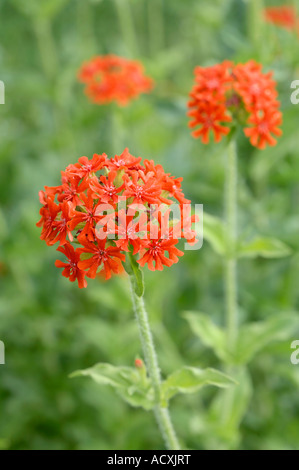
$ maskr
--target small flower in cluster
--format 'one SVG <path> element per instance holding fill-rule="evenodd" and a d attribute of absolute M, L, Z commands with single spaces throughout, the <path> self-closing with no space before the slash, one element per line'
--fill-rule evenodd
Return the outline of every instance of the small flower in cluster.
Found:
<path fill-rule="evenodd" d="M 298 21 L 295 8 L 291 5 L 287 5 L 283 6 L 268 7 L 264 9 L 264 17 L 267 22 L 291 31 L 295 31 L 298 26 Z"/>
<path fill-rule="evenodd" d="M 126 253 L 130 252 L 141 266 L 147 265 L 150 270 L 160 270 L 177 262 L 183 252 L 176 247 L 181 237 L 191 244 L 196 243 L 196 234 L 192 227 L 197 220 L 196 216 L 191 214 L 191 203 L 185 197 L 181 188 L 182 178 L 176 178 L 165 172 L 161 165 L 155 165 L 154 161 L 133 157 L 126 148 L 122 154 L 109 159 L 106 154 L 94 154 L 92 160 L 83 155 L 76 164 L 70 164 L 62 173 L 61 186 L 47 187 L 39 193 L 42 206 L 40 210 L 41 219 L 37 224 L 41 229 L 41 237 L 49 246 L 59 242 L 58 251 L 65 255 L 66 261 L 56 260 L 56 266 L 63 269 L 62 274 L 72 282 L 77 280 L 80 289 L 87 286 L 86 278 L 94 278 L 99 274 L 108 279 L 114 274 L 122 273 Z M 178 215 L 174 213 L 173 207 L 178 208 Z"/>
<path fill-rule="evenodd" d="M 83 64 L 78 74 L 79 81 L 86 83 L 85 92 L 91 101 L 100 105 L 106 104 L 111 102 L 115 102 L 119 105 L 124 106 L 128 104 L 132 99 L 137 97 L 142 93 L 149 93 L 153 87 L 153 80 L 144 75 L 143 65 L 139 62 L 114 55 L 105 55 L 103 56 L 96 56 L 89 61 Z"/>
<path fill-rule="evenodd" d="M 261 65 L 252 60 L 244 64 L 235 64 L 229 61 L 209 67 L 195 67 L 195 83 L 190 94 L 189 109 L 188 114 L 191 118 L 189 127 L 195 129 L 191 134 L 196 138 L 201 138 L 203 143 L 207 144 L 210 139 L 210 133 L 212 133 L 216 142 L 220 142 L 223 137 L 228 135 L 236 124 L 241 124 L 244 128 L 245 135 L 249 138 L 252 145 L 262 150 L 268 145 L 276 145 L 276 139 L 272 136 L 279 136 L 283 133 L 279 127 L 282 122 L 282 115 L 279 109 L 280 104 L 277 98 L 276 83 L 272 77 L 272 72 L 263 73 Z"/>

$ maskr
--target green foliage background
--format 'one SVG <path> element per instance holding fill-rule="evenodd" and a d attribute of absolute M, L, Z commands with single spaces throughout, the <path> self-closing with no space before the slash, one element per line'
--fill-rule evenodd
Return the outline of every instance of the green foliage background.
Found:
<path fill-rule="evenodd" d="M 60 171 L 83 155 L 120 153 L 126 145 L 134 155 L 153 159 L 175 175 L 184 177 L 183 190 L 194 203 L 203 203 L 205 211 L 222 217 L 224 150 L 223 144 L 205 146 L 191 138 L 187 125 L 186 104 L 196 64 L 207 65 L 227 59 L 245 61 L 253 58 L 263 63 L 266 70 L 274 69 L 284 113 L 283 136 L 276 147 L 261 152 L 251 148 L 246 139 L 240 136 L 239 184 L 240 230 L 244 237 L 256 233 L 281 239 L 293 250 L 291 256 L 277 260 L 259 258 L 241 261 L 239 269 L 241 322 L 265 320 L 278 313 L 291 311 L 294 319 L 298 317 L 299 233 L 298 199 L 299 195 L 298 121 L 299 107 L 290 103 L 290 81 L 299 78 L 298 37 L 293 33 L 263 23 L 261 11 L 264 2 L 260 0 L 184 0 L 0 0 L 0 78 L 6 85 L 6 103 L 0 107 L 0 244 L 0 338 L 6 345 L 6 364 L 0 367 L 0 448 L 7 449 L 155 449 L 164 448 L 152 414 L 123 403 L 113 390 L 80 378 L 67 378 L 72 371 L 89 367 L 98 361 L 131 367 L 135 358 L 141 355 L 137 326 L 133 317 L 127 279 L 115 277 L 107 283 L 92 280 L 85 291 L 67 281 L 54 266 L 57 252 L 40 241 L 36 224 L 39 209 L 38 192 L 44 185 L 59 184 Z M 173 398 L 170 411 L 179 435 L 189 448 L 298 449 L 299 417 L 299 367 L 290 363 L 290 342 L 299 338 L 299 328 L 295 329 L 287 341 L 270 344 L 257 355 L 249 366 L 253 392 L 244 405 L 236 403 L 236 422 L 242 421 L 231 440 L 223 430 L 216 433 L 210 405 L 218 392 L 208 387 L 199 394 Z M 202 250 L 187 252 L 177 265 L 160 273 L 145 272 L 146 298 L 163 376 L 183 365 L 222 368 L 221 362 L 192 332 L 182 313 L 188 310 L 204 312 L 220 325 L 224 323 L 222 273 L 222 261 L 205 241 Z M 142 60 L 148 73 L 157 82 L 154 91 L 122 109 L 89 104 L 75 75 L 81 63 L 94 55 L 112 53 Z"/>

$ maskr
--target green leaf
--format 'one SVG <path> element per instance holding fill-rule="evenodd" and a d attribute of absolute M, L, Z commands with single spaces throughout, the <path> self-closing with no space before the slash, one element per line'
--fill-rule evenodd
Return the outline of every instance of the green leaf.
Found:
<path fill-rule="evenodd" d="M 188 322 L 191 329 L 195 335 L 199 337 L 204 345 L 210 348 L 212 348 L 216 355 L 222 360 L 226 362 L 230 362 L 228 360 L 229 354 L 226 349 L 226 338 L 224 330 L 218 326 L 213 323 L 209 316 L 200 312 L 186 312 L 182 315 Z"/>
<path fill-rule="evenodd" d="M 154 394 L 149 380 L 136 369 L 129 367 L 118 367 L 105 363 L 99 363 L 90 368 L 73 372 L 69 377 L 87 376 L 92 378 L 97 383 L 101 385 L 110 385 L 126 402 L 135 407 L 142 407 L 147 410 L 151 409 L 154 405 Z"/>
<path fill-rule="evenodd" d="M 226 236 L 225 227 L 222 221 L 218 218 L 210 215 L 204 212 L 203 219 L 203 233 L 204 239 L 208 241 L 215 252 L 220 255 L 224 255 L 226 251 L 226 242 L 227 238 Z"/>
<path fill-rule="evenodd" d="M 171 374 L 162 384 L 162 404 L 167 404 L 167 401 L 175 395 L 179 393 L 188 394 L 197 392 L 202 387 L 206 385 L 212 385 L 224 388 L 234 384 L 234 382 L 231 378 L 217 370 L 209 368 L 207 369 L 203 369 L 185 366 Z"/>
<path fill-rule="evenodd" d="M 249 242 L 240 244 L 238 251 L 238 257 L 243 258 L 241 257 L 254 258 L 260 256 L 266 258 L 277 258 L 284 257 L 290 255 L 291 251 L 289 247 L 284 243 L 277 239 L 271 238 L 257 237 Z"/>
<path fill-rule="evenodd" d="M 234 372 L 234 379 L 238 382 L 236 386 L 217 395 L 210 408 L 210 418 L 213 424 L 215 434 L 219 436 L 221 440 L 227 442 L 229 446 L 237 446 L 239 439 L 239 426 L 248 408 L 252 394 L 252 386 L 250 377 L 247 369 L 242 367 Z"/>
<path fill-rule="evenodd" d="M 132 253 L 127 253 L 126 260 L 124 264 L 124 267 L 127 273 L 132 277 L 133 281 L 134 291 L 135 293 L 138 297 L 142 297 L 144 293 L 144 286 L 143 273 L 140 267 Z"/>
<path fill-rule="evenodd" d="M 271 317 L 265 321 L 248 324 L 241 327 L 234 353 L 235 361 L 234 359 L 235 364 L 245 364 L 251 361 L 254 356 L 272 342 L 282 341 L 293 338 L 294 332 L 299 331 L 299 320 L 298 315 L 283 313 Z"/>

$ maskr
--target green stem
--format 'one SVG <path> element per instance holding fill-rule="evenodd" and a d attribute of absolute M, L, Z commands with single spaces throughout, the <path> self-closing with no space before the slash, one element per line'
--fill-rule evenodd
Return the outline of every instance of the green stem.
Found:
<path fill-rule="evenodd" d="M 91 2 L 87 1 L 77 0 L 77 21 L 79 34 L 81 40 L 79 45 L 82 55 L 85 59 L 86 51 L 88 49 L 90 57 L 97 52 L 98 47 L 94 31 L 94 13 L 92 9 Z"/>
<path fill-rule="evenodd" d="M 179 450 L 180 446 L 174 429 L 171 420 L 168 409 L 161 406 L 161 376 L 154 344 L 153 339 L 143 298 L 138 296 L 135 291 L 135 281 L 134 274 L 130 275 L 132 299 L 136 318 L 138 323 L 143 352 L 148 373 L 152 383 L 156 405 L 154 409 L 154 413 L 160 430 L 163 436 L 166 445 L 169 450 Z"/>
<path fill-rule="evenodd" d="M 113 156 L 124 149 L 125 135 L 124 137 L 123 110 L 115 103 L 110 104 L 110 133 L 111 149 Z"/>
<path fill-rule="evenodd" d="M 43 69 L 45 74 L 48 79 L 53 79 L 56 75 L 58 67 L 58 62 L 56 54 L 56 49 L 53 36 L 52 29 L 51 21 L 47 19 L 39 20 L 34 20 L 33 25 L 40 54 Z"/>
<path fill-rule="evenodd" d="M 61 95 L 62 87 L 58 80 L 60 76 L 57 72 L 59 68 L 59 62 L 56 50 L 56 46 L 52 28 L 51 20 L 46 18 L 42 19 L 33 18 L 33 27 L 35 34 L 37 45 L 40 55 L 41 64 L 47 84 L 50 87 L 54 97 L 53 106 L 53 116 L 54 124 L 57 130 L 61 130 L 63 125 L 64 131 L 57 133 L 59 144 L 62 150 L 64 148 L 73 149 L 72 153 L 76 152 L 75 151 L 74 139 L 70 129 L 68 117 L 65 108 L 65 100 L 61 99 Z"/>
<path fill-rule="evenodd" d="M 227 153 L 227 161 L 225 167 L 225 192 L 224 197 L 227 241 L 227 252 L 225 260 L 224 273 L 225 296 L 226 318 L 226 332 L 227 348 L 233 352 L 238 334 L 238 312 L 237 297 L 238 293 L 237 288 L 237 262 L 236 255 L 237 233 L 237 153 L 235 140 L 233 138 L 229 141 Z M 224 398 L 222 410 L 222 423 L 228 429 L 231 416 L 231 412 L 234 405 L 234 388 L 230 387 L 224 393 Z M 227 367 L 227 373 L 233 377 L 236 372 L 235 367 Z"/>
<path fill-rule="evenodd" d="M 149 24 L 150 42 L 150 46 L 152 55 L 158 52 L 163 48 L 164 38 L 164 26 L 163 9 L 163 5 L 162 0 L 153 0 L 148 3 L 148 18 Z"/>
<path fill-rule="evenodd" d="M 236 144 L 233 138 L 229 143 L 227 157 L 225 189 L 225 207 L 226 225 L 227 239 L 229 244 L 227 256 L 225 260 L 225 279 L 226 311 L 227 333 L 227 342 L 229 347 L 233 346 L 236 340 L 238 332 L 238 317 L 237 294 L 237 264 L 236 253 L 237 231 L 237 157 Z"/>
<path fill-rule="evenodd" d="M 121 29 L 124 41 L 129 51 L 136 57 L 138 51 L 137 46 L 138 43 L 137 40 L 134 23 L 132 15 L 131 7 L 128 0 L 114 0 L 118 17 L 119 24 Z"/>
<path fill-rule="evenodd" d="M 263 0 L 250 0 L 248 3 L 247 19 L 248 19 L 247 23 L 248 35 L 252 43 L 257 49 L 258 52 L 260 52 L 263 45 L 263 43 L 261 43 L 261 39 L 264 32 L 264 22 L 263 18 L 264 2 Z"/>

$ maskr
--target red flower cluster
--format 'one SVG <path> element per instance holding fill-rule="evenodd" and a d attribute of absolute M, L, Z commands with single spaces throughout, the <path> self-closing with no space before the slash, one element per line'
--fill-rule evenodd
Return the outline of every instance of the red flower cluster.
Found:
<path fill-rule="evenodd" d="M 244 64 L 234 64 L 228 61 L 209 67 L 195 67 L 195 83 L 190 93 L 189 110 L 188 115 L 192 118 L 189 124 L 191 128 L 199 127 L 191 133 L 196 138 L 200 137 L 205 144 L 209 143 L 210 130 L 214 135 L 215 141 L 218 142 L 231 131 L 232 124 L 239 122 L 245 126 L 244 133 L 249 138 L 252 145 L 262 149 L 267 145 L 275 145 L 276 141 L 272 135 L 279 136 L 283 133 L 279 128 L 282 121 L 282 115 L 278 109 L 280 104 L 277 98 L 276 83 L 272 78 L 272 73 L 263 73 L 261 65 L 252 60 Z"/>
<path fill-rule="evenodd" d="M 295 8 L 290 5 L 286 6 L 274 7 L 269 7 L 264 9 L 264 17 L 267 22 L 286 29 L 291 31 L 296 30 L 298 23 L 296 12 Z"/>
<path fill-rule="evenodd" d="M 126 105 L 132 99 L 143 93 L 149 92 L 153 86 L 153 81 L 144 75 L 143 67 L 140 62 L 131 60 L 113 55 L 106 55 L 104 56 L 96 56 L 88 62 L 84 63 L 79 72 L 78 77 L 80 81 L 86 84 L 85 92 L 91 101 L 100 105 L 109 103 L 115 101 L 119 105 Z"/>
<path fill-rule="evenodd" d="M 53 187 L 45 187 L 45 191 L 40 191 L 40 201 L 42 205 L 40 212 L 41 218 L 37 225 L 42 228 L 41 237 L 49 246 L 59 242 L 58 250 L 66 256 L 67 262 L 56 261 L 56 266 L 64 268 L 62 274 L 73 282 L 77 279 L 80 288 L 88 286 L 85 277 L 94 278 L 101 272 L 107 280 L 113 273 L 119 274 L 123 269 L 122 263 L 125 259 L 125 253 L 130 251 L 133 255 L 137 255 L 140 266 L 148 265 L 150 270 L 162 270 L 165 265 L 170 266 L 178 261 L 178 257 L 184 254 L 176 247 L 179 238 L 185 238 L 190 244 L 195 243 L 195 232 L 191 229 L 196 217 L 190 215 L 190 202 L 184 196 L 181 189 L 182 178 L 175 178 L 164 172 L 162 165 L 155 165 L 152 160 L 144 160 L 143 165 L 140 158 L 133 157 L 126 148 L 121 155 L 108 159 L 106 154 L 94 154 L 91 160 L 84 156 L 76 163 L 68 166 L 62 173 L 62 185 Z M 177 201 L 180 212 L 178 219 L 169 219 L 170 206 Z"/>

